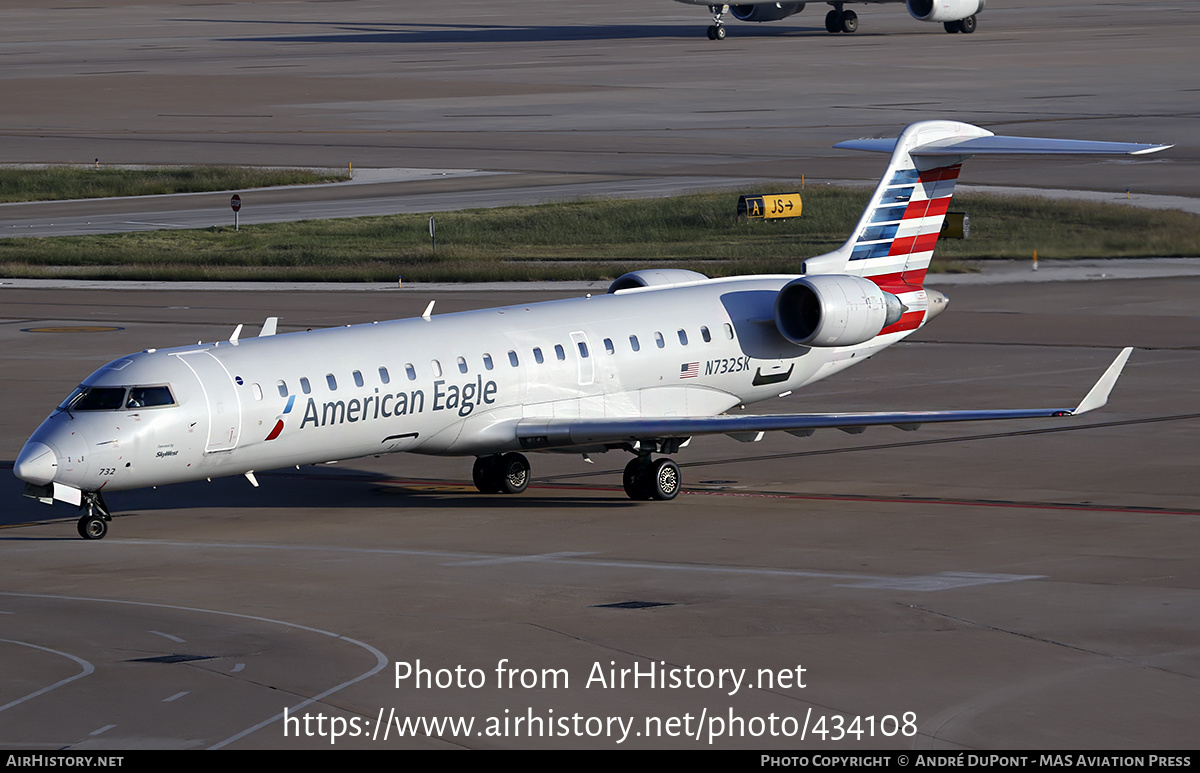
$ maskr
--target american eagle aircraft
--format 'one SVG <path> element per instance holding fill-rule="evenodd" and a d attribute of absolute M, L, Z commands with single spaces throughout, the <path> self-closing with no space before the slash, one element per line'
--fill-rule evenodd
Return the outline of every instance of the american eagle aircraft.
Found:
<path fill-rule="evenodd" d="M 947 297 L 922 285 L 963 159 L 973 155 L 1013 154 L 1150 153 L 1170 146 L 1004 137 L 961 122 L 929 121 L 911 125 L 897 138 L 842 142 L 836 147 L 891 152 L 890 163 L 848 241 L 832 253 L 804 260 L 796 274 L 709 278 L 688 270 L 642 270 L 619 277 L 604 295 L 441 315 L 429 305 L 422 317 L 277 335 L 277 318 L 268 318 L 257 337 L 242 339 L 240 324 L 227 341 L 131 353 L 96 370 L 52 412 L 25 444 L 13 467 L 31 497 L 74 504 L 83 510 L 77 527 L 84 538 L 100 539 L 111 519 L 104 492 L 240 474 L 257 486 L 254 471 L 398 452 L 475 457 L 472 480 L 483 493 L 520 493 L 529 482 L 530 466 L 522 451 L 594 453 L 620 449 L 633 454 L 622 475 L 625 492 L 636 500 L 672 500 L 681 489 L 680 469 L 670 457 L 694 436 L 719 433 L 750 442 L 773 430 L 805 437 L 820 427 L 859 432 L 871 424 L 913 429 L 926 422 L 1073 416 L 1103 406 L 1131 350 L 1123 351 L 1076 408 L 771 415 L 725 414 L 733 408 L 791 392 L 854 365 L 911 334 L 947 307 Z"/>
<path fill-rule="evenodd" d="M 920 21 L 943 24 L 945 31 L 951 33 L 973 33 L 977 26 L 976 15 L 984 10 L 987 0 L 829 0 L 830 11 L 825 16 L 825 28 L 830 33 L 855 33 L 858 28 L 858 18 L 856 12 L 843 8 L 852 3 L 904 3 L 911 16 Z M 710 40 L 723 40 L 727 36 L 723 21 L 725 12 L 742 21 L 757 22 L 777 21 L 799 13 L 805 8 L 806 2 L 790 2 L 750 0 L 735 4 L 715 4 L 708 0 L 676 0 L 685 4 L 707 6 L 713 15 L 713 23 L 706 31 Z"/>

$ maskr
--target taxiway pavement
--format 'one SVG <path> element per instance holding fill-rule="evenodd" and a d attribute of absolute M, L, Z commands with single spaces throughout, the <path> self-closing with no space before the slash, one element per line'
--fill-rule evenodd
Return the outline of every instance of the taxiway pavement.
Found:
<path fill-rule="evenodd" d="M 1138 346 L 1108 408 L 1073 421 L 773 437 L 749 446 L 724 437 L 695 442 L 679 455 L 688 491 L 670 504 L 631 503 L 620 490 L 621 458 L 534 457 L 535 483 L 522 498 L 483 497 L 470 488 L 467 461 L 403 456 L 260 474 L 258 490 L 240 478 L 112 496 L 119 515 L 103 542 L 78 540 L 70 511 L 21 498 L 19 483 L 1 468 L 0 747 L 38 749 L 407 747 L 868 749 L 1193 748 L 1200 699 L 1197 451 L 1200 328 L 1195 324 L 1196 277 L 950 286 L 951 309 L 910 341 L 767 410 L 1001 407 L 1075 403 L 1121 346 Z M 778 24 L 735 24 L 722 44 L 704 40 L 705 9 L 628 0 L 605 4 L 449 2 L 437 4 L 271 2 L 200 6 L 184 0 L 117 0 L 85 6 L 11 0 L 1 12 L 4 163 L 167 164 L 207 163 L 485 170 L 507 174 L 344 187 L 348 199 L 459 195 L 463 207 L 515 184 L 575 195 L 598 183 L 638 188 L 695 179 L 876 179 L 882 159 L 830 149 L 843 138 L 890 135 L 912 120 L 954 117 L 1010 134 L 1178 143 L 1166 156 L 1133 161 L 974 161 L 965 182 L 1186 196 L 1200 195 L 1196 4 L 1013 0 L 988 8 L 975 35 L 948 35 L 889 6 L 867 8 L 856 36 L 826 35 L 816 7 Z M 130 351 L 227 337 L 234 323 L 281 315 L 283 330 L 419 314 L 430 297 L 423 291 L 277 291 L 0 287 L 0 468 L 9 467 L 33 426 L 95 366 Z M 557 296 L 555 291 L 438 290 L 438 312 Z M 745 673 L 740 685 L 612 685 L 623 668 L 688 676 Z M 479 669 L 484 686 L 414 686 L 395 666 L 420 662 L 433 680 Z M 324 191 L 247 196 L 244 210 L 329 198 Z M 425 727 L 397 739 L 395 718 L 472 720 L 471 730 Z M 120 204 L 89 204 L 72 216 L 101 211 L 131 219 Z M 837 715 L 860 732 L 833 743 Z"/>
<path fill-rule="evenodd" d="M 0 478 L 4 517 L 0 610 L 6 676 L 0 696 L 0 746 L 39 749 L 263 747 L 710 748 L 764 749 L 1182 748 L 1195 746 L 1200 596 L 1195 436 L 1200 424 L 1200 336 L 1192 309 L 1200 278 L 948 286 L 952 308 L 912 339 L 841 375 L 759 411 L 1074 405 L 1122 345 L 1138 346 L 1107 408 L 1074 420 L 928 427 L 912 433 L 882 427 L 855 437 L 831 430 L 803 440 L 784 435 L 747 445 L 725 438 L 698 439 L 679 454 L 687 491 L 671 503 L 631 503 L 619 489 L 624 455 L 533 456 L 534 484 L 520 497 L 480 496 L 469 484 L 469 460 L 397 456 L 259 474 L 260 489 L 239 478 L 112 495 L 118 515 L 103 542 L 78 540 L 71 509 L 22 499 L 8 468 Z M 0 420 L 0 456 L 6 469 L 37 421 L 91 369 L 128 351 L 226 337 L 233 323 L 279 314 L 282 331 L 418 314 L 432 296 L 422 291 L 227 292 L 162 289 L 76 290 L 0 287 L 0 385 L 7 407 Z M 611 685 L 612 669 L 688 669 L 695 678 L 733 668 L 753 687 Z M 797 723 L 836 716 L 899 724 L 852 741 L 798 740 Z M 552 291 L 438 291 L 440 312 L 558 296 Z M 399 739 L 395 717 L 471 720 L 471 732 L 423 731 Z M 459 668 L 484 686 L 435 686 Z M 434 687 L 395 676 L 420 661 Z M 699 737 L 668 734 L 670 718 L 703 728 Z M 801 667 L 805 686 L 768 687 L 765 676 L 795 678 Z M 515 670 L 516 687 L 496 687 L 497 668 Z M 283 709 L 312 726 L 284 725 Z M 634 723 L 622 742 L 615 718 Z M 358 737 L 329 738 L 332 726 Z M 765 733 L 772 715 L 780 735 Z"/>

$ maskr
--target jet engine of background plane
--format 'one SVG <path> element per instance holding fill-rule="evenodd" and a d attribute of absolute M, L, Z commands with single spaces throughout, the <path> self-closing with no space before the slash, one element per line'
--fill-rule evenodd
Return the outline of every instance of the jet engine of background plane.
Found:
<path fill-rule="evenodd" d="M 901 319 L 905 307 L 895 295 L 882 290 L 873 281 L 852 275 L 818 275 L 794 280 L 783 287 L 776 297 L 774 314 L 777 328 L 785 338 L 795 344 L 819 347 L 852 346 L 871 340 L 885 328 Z"/>
<path fill-rule="evenodd" d="M 987 0 L 906 0 L 906 7 L 911 16 L 919 20 L 934 23 L 943 23 L 948 31 L 973 32 L 976 24 L 975 15 L 983 11 Z M 958 28 L 952 29 L 956 24 Z"/>
<path fill-rule="evenodd" d="M 755 22 L 777 21 L 799 13 L 804 9 L 806 3 L 782 3 L 743 5 L 731 5 L 729 11 L 734 17 L 742 21 Z"/>
<path fill-rule="evenodd" d="M 627 273 L 615 280 L 608 289 L 608 293 L 615 293 L 622 290 L 647 287 L 672 287 L 707 280 L 708 277 L 698 272 L 685 269 L 647 269 Z"/>

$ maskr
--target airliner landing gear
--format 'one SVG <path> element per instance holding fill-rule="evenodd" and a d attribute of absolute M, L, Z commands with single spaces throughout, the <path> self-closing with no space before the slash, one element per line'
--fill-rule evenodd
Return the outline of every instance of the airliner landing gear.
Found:
<path fill-rule="evenodd" d="M 710 6 L 709 9 L 713 14 L 713 24 L 707 28 L 707 35 L 709 40 L 724 40 L 726 36 L 726 31 L 722 23 L 722 18 L 727 6 Z"/>
<path fill-rule="evenodd" d="M 977 18 L 973 15 L 960 20 L 944 23 L 944 28 L 947 33 L 956 33 L 960 32 L 969 34 L 974 32 L 977 27 Z"/>
<path fill-rule="evenodd" d="M 473 483 L 481 493 L 520 494 L 527 488 L 529 481 L 530 466 L 525 456 L 518 453 L 506 453 L 476 458 L 473 468 Z"/>
<path fill-rule="evenodd" d="M 832 4 L 835 8 L 828 12 L 825 18 L 825 24 L 826 30 L 830 33 L 836 33 L 840 32 L 851 34 L 857 30 L 858 26 L 858 19 L 857 14 L 853 11 L 843 11 L 841 3 Z"/>
<path fill-rule="evenodd" d="M 624 470 L 623 477 L 624 489 L 629 498 L 636 500 L 658 500 L 665 501 L 674 499 L 679 493 L 681 486 L 681 475 L 677 464 L 668 458 L 653 460 L 647 455 L 640 455 L 628 463 Z"/>
<path fill-rule="evenodd" d="M 99 492 L 88 492 L 83 494 L 83 502 L 80 507 L 86 511 L 77 522 L 77 530 L 81 537 L 87 540 L 98 540 L 106 536 L 108 529 L 108 524 L 111 520 L 111 514 Z"/>

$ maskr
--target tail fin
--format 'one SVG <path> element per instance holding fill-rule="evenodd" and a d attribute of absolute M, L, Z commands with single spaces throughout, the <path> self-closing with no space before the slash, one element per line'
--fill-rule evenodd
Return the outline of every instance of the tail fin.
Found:
<path fill-rule="evenodd" d="M 838 143 L 835 147 L 892 153 L 889 164 L 851 236 L 837 251 L 804 261 L 803 273 L 844 273 L 868 277 L 885 289 L 897 294 L 922 287 L 963 160 L 973 155 L 1056 154 L 1141 154 L 1159 151 L 1172 146 L 997 136 L 991 132 L 972 125 L 949 121 L 926 121 L 909 125 L 898 138 L 861 140 Z"/>

